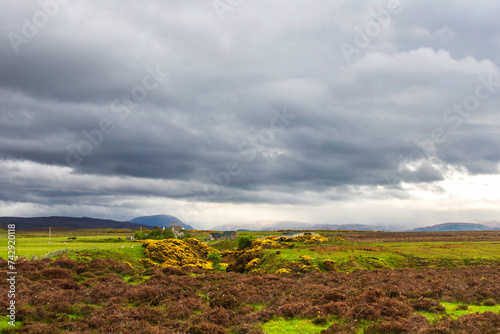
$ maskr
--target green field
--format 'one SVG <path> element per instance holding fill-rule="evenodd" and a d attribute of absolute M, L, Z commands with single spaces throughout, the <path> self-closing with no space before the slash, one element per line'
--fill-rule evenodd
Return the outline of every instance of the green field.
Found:
<path fill-rule="evenodd" d="M 297 241 L 293 249 L 280 249 L 278 255 L 275 249 L 265 250 L 262 260 L 258 267 L 267 272 L 273 272 L 292 261 L 300 261 L 301 256 L 309 256 L 314 259 L 312 264 L 322 269 L 322 262 L 326 259 L 333 259 L 337 264 L 337 271 L 349 272 L 358 269 L 372 270 L 377 269 L 450 267 L 457 267 L 482 264 L 500 264 L 500 241 L 443 241 L 411 242 L 406 241 L 392 242 L 371 242 L 349 241 L 350 233 L 340 232 L 334 234 L 330 233 L 329 243 L 306 245 Z M 61 251 L 66 251 L 70 253 L 76 251 L 113 250 L 133 253 L 135 258 L 145 257 L 142 253 L 142 248 L 138 242 L 126 240 L 126 236 L 134 234 L 130 231 L 120 231 L 109 229 L 99 230 L 81 230 L 59 231 L 53 232 L 49 241 L 48 231 L 39 231 L 35 232 L 17 231 L 16 236 L 16 255 L 29 259 L 47 256 L 55 256 L 50 252 Z M 209 241 L 208 245 L 219 250 L 233 250 L 236 246 L 236 240 Z M 0 254 L 1 258 L 7 258 L 7 231 L 1 231 L 0 238 Z M 192 236 L 204 242 L 210 233 L 206 231 L 194 231 Z M 280 235 L 280 232 L 243 232 L 258 237 L 269 235 Z M 340 236 L 345 237 L 346 241 L 333 241 L 333 236 Z M 365 232 L 368 236 L 374 232 Z M 76 236 L 76 240 L 68 239 Z"/>
<path fill-rule="evenodd" d="M 480 313 L 491 312 L 497 313 L 500 312 L 500 305 L 489 306 L 481 305 L 467 305 L 458 303 L 444 302 L 439 302 L 446 310 L 444 314 L 439 315 L 434 313 L 422 312 L 417 312 L 426 317 L 431 323 L 435 323 L 440 319 L 444 317 L 449 317 L 453 319 L 456 319 L 464 315 Z"/>
<path fill-rule="evenodd" d="M 277 268 L 282 263 L 293 261 L 300 261 L 300 256 L 309 256 L 313 258 L 314 264 L 321 267 L 321 263 L 326 259 L 331 259 L 337 262 L 339 270 L 347 272 L 357 269 L 364 269 L 368 270 L 381 269 L 416 268 L 447 267 L 453 267 L 484 264 L 500 264 L 500 243 L 482 242 L 425 242 L 415 243 L 403 242 L 381 243 L 356 243 L 345 241 L 312 246 L 298 243 L 294 249 L 281 249 L 278 256 L 275 250 L 266 250 L 261 266 L 265 269 Z"/>
<path fill-rule="evenodd" d="M 322 325 L 318 325 L 314 324 L 311 320 L 305 319 L 298 319 L 286 320 L 282 318 L 274 320 L 268 322 L 261 327 L 263 331 L 269 334 L 279 334 L 283 333 L 300 334 L 313 334 L 318 333 L 322 330 L 326 329 L 330 326 L 332 322 L 327 323 Z"/>
<path fill-rule="evenodd" d="M 35 232 L 17 231 L 15 241 L 15 250 L 17 256 L 30 259 L 44 256 L 51 252 L 66 250 L 71 251 L 97 249 L 105 250 L 127 248 L 134 246 L 141 246 L 138 243 L 126 240 L 127 235 L 131 235 L 131 232 L 118 232 L 115 230 L 73 230 L 66 232 L 53 232 L 50 238 L 48 232 Z M 7 232 L 2 230 L 0 236 L 0 257 L 7 259 L 8 245 Z M 69 239 L 69 237 L 75 237 L 77 240 Z"/>

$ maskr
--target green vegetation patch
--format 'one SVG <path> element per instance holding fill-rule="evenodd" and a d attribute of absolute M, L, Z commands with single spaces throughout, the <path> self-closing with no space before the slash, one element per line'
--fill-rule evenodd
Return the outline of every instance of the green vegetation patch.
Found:
<path fill-rule="evenodd" d="M 500 264 L 500 245 L 489 242 L 420 242 L 416 243 L 400 242 L 374 243 L 355 243 L 348 241 L 330 241 L 319 245 L 304 245 L 296 242 L 296 248 L 280 249 L 277 256 L 268 256 L 277 250 L 265 250 L 266 254 L 258 267 L 268 272 L 273 272 L 278 269 L 293 261 L 301 261 L 301 257 L 306 256 L 313 258 L 313 265 L 325 271 L 322 265 L 324 260 L 329 259 L 335 262 L 335 271 L 350 272 L 354 270 L 366 270 L 412 268 L 417 269 L 442 267 L 453 268 L 467 266 Z M 268 263 L 270 261 L 279 263 Z"/>
<path fill-rule="evenodd" d="M 281 266 L 292 261 L 300 261 L 304 256 L 313 258 L 313 265 L 317 266 L 322 269 L 322 264 L 324 260 L 331 259 L 335 261 L 337 267 L 337 271 L 348 272 L 358 269 L 372 270 L 375 269 L 388 269 L 403 268 L 407 266 L 408 262 L 404 256 L 380 249 L 376 251 L 371 250 L 363 246 L 357 247 L 318 246 L 314 247 L 299 247 L 291 249 L 283 249 L 279 250 L 279 254 L 274 257 L 268 255 L 276 252 L 271 250 L 265 251 L 273 262 L 280 261 Z M 262 268 L 275 267 L 266 263 L 267 258 L 263 257 Z"/>
<path fill-rule="evenodd" d="M 278 270 L 286 267 L 287 264 L 292 261 L 287 261 L 286 259 L 282 259 L 278 254 L 277 256 L 276 250 L 266 250 L 260 262 L 258 268 L 268 273 L 274 273 Z"/>
<path fill-rule="evenodd" d="M 447 313 L 451 318 L 456 319 L 464 315 L 471 314 L 489 312 L 499 313 L 500 309 L 500 305 L 489 306 L 477 305 L 467 305 L 454 303 L 444 302 L 440 302 L 445 308 Z"/>
<path fill-rule="evenodd" d="M 77 319 L 81 319 L 85 318 L 81 315 L 75 314 L 69 314 L 68 316 L 69 318 L 74 320 Z"/>
<path fill-rule="evenodd" d="M 63 252 L 101 250 L 121 250 L 122 248 L 129 248 L 138 246 L 141 248 L 139 243 L 126 240 L 127 233 L 111 235 L 95 231 L 95 235 L 79 235 L 75 233 L 61 236 L 62 232 L 53 233 L 49 241 L 49 236 L 33 236 L 29 233 L 24 231 L 20 231 L 16 233 L 15 245 L 16 247 L 16 255 L 26 258 L 31 259 L 35 256 L 35 259 L 41 258 L 45 256 L 55 256 L 55 252 Z M 7 238 L 3 237 L 6 233 L 2 232 L 0 240 L 0 257 L 7 259 Z M 77 239 L 68 239 L 73 236 Z M 83 234 L 89 232 L 81 232 Z"/>
<path fill-rule="evenodd" d="M 249 306 L 253 308 L 258 311 L 261 310 L 266 307 L 266 304 L 262 303 L 258 304 L 246 304 Z"/>
<path fill-rule="evenodd" d="M 227 240 L 221 240 L 210 242 L 207 244 L 211 247 L 220 251 L 227 250 L 234 250 L 236 247 L 236 240 L 229 239 Z"/>
<path fill-rule="evenodd" d="M 328 242 L 310 245 L 300 241 L 294 241 L 295 248 L 284 248 L 276 255 L 277 250 L 264 248 L 264 256 L 261 261 L 253 270 L 259 269 L 268 273 L 273 273 L 294 261 L 302 261 L 301 256 L 310 256 L 313 260 L 312 265 L 323 271 L 334 270 L 344 272 L 359 270 L 411 268 L 415 269 L 444 267 L 451 268 L 481 265 L 500 265 L 500 243 L 474 238 L 466 241 L 454 241 L 449 235 L 450 241 L 429 241 L 407 242 L 405 238 L 394 238 L 400 234 L 380 233 L 379 239 L 376 232 L 364 232 L 316 231 L 329 238 Z M 127 236 L 133 235 L 134 231 L 108 229 L 53 231 L 49 242 L 48 229 L 43 231 L 17 231 L 16 236 L 16 254 L 31 259 L 46 256 L 51 252 L 66 250 L 69 257 L 75 258 L 74 252 L 79 252 L 80 260 L 84 260 L 81 254 L 101 251 L 117 261 L 127 261 L 136 266 L 137 260 L 146 258 L 140 243 L 127 240 Z M 255 238 L 270 235 L 280 236 L 282 232 L 243 232 L 238 240 L 227 240 L 211 241 L 207 244 L 218 251 L 233 250 Z M 7 255 L 7 238 L 0 238 L 0 256 L 5 259 Z M 194 238 L 205 240 L 210 234 L 206 231 L 190 231 Z M 333 269 L 323 268 L 323 262 L 327 259 L 334 261 L 335 265 Z M 410 235 L 423 237 L 428 234 L 414 233 Z M 234 262 L 235 258 L 227 257 L 224 261 Z M 6 231 L 2 230 L 0 236 L 6 236 Z M 359 237 L 349 241 L 351 235 Z M 364 239 L 375 241 L 365 243 Z M 343 239 L 337 238 L 341 235 Z M 120 253 L 124 254 L 121 258 Z"/>
<path fill-rule="evenodd" d="M 126 263 L 130 263 L 134 268 L 143 268 L 142 264 L 138 263 L 140 259 L 145 259 L 146 257 L 144 250 L 140 243 L 132 243 L 134 244 L 129 244 L 123 248 L 118 249 L 102 250 L 90 250 L 71 252 L 62 255 L 76 261 L 89 261 L 93 259 L 111 259 L 117 261 Z"/>
<path fill-rule="evenodd" d="M 0 317 L 0 329 L 15 328 L 19 328 L 22 324 L 22 322 L 20 321 L 15 321 L 15 325 L 13 328 L 13 326 L 9 324 L 10 319 L 5 316 L 1 316 L 3 317 Z"/>
<path fill-rule="evenodd" d="M 277 318 L 279 319 L 272 320 L 266 323 L 261 327 L 263 331 L 268 334 L 294 333 L 301 334 L 314 334 L 318 333 L 322 330 L 326 329 L 334 322 L 330 322 L 323 325 L 318 325 L 314 324 L 311 320 L 305 319 L 294 319 L 288 320 L 281 318 Z"/>
<path fill-rule="evenodd" d="M 456 319 L 464 315 L 480 313 L 491 312 L 496 313 L 500 312 L 500 305 L 489 306 L 481 305 L 468 305 L 459 303 L 443 302 L 439 302 L 445 309 L 445 314 L 439 314 L 428 312 L 417 312 L 418 314 L 423 316 L 427 318 L 430 323 L 436 323 L 440 319 L 444 317 L 449 317 L 453 319 Z"/>

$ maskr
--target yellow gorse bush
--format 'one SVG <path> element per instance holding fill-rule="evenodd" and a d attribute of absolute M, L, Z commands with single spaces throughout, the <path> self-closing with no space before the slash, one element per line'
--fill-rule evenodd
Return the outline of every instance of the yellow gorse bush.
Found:
<path fill-rule="evenodd" d="M 320 269 L 315 266 L 304 264 L 299 261 L 293 261 L 287 264 L 287 268 L 291 270 L 292 272 L 297 273 L 307 273 L 313 271 L 320 271 L 318 270 Z"/>
<path fill-rule="evenodd" d="M 278 241 L 285 242 L 293 242 L 293 241 L 297 242 L 301 242 L 305 244 L 309 244 L 322 243 L 328 242 L 328 238 L 324 237 L 320 235 L 298 235 L 300 236 L 290 237 L 282 236 L 278 238 Z"/>
<path fill-rule="evenodd" d="M 250 272 L 254 274 L 258 274 L 263 275 L 267 273 L 261 269 L 254 269 Z"/>
<path fill-rule="evenodd" d="M 320 235 L 298 235 L 300 236 L 290 237 L 282 236 L 280 237 L 270 236 L 260 239 L 256 239 L 252 240 L 251 247 L 253 248 L 258 246 L 264 249 L 270 249 L 291 248 L 286 242 L 301 242 L 307 244 L 324 243 L 328 241 L 328 238 L 324 237 Z"/>
<path fill-rule="evenodd" d="M 260 263 L 260 259 L 258 258 L 254 258 L 254 259 L 247 263 L 246 268 L 247 270 L 251 269 L 256 266 Z"/>
<path fill-rule="evenodd" d="M 143 259 L 137 260 L 141 263 L 146 267 L 159 267 L 160 265 L 152 261 L 151 259 L 147 258 L 148 259 Z"/>
<path fill-rule="evenodd" d="M 327 271 L 335 271 L 336 269 L 336 262 L 334 260 L 330 259 L 325 259 L 323 262 L 323 268 Z"/>
<path fill-rule="evenodd" d="M 272 236 L 267 236 L 267 237 L 260 239 L 253 239 L 251 243 L 251 248 L 260 247 L 262 248 L 260 249 L 271 249 L 282 248 L 281 244 L 277 242 L 278 240 L 276 237 Z"/>
<path fill-rule="evenodd" d="M 146 248 L 145 253 L 148 258 L 160 262 L 162 267 L 163 266 L 181 267 L 186 265 L 195 266 L 202 269 L 213 269 L 212 264 L 207 259 L 208 254 L 212 251 L 219 252 L 194 238 L 189 238 L 185 240 L 186 241 L 177 239 L 152 240 L 145 240 L 141 245 Z M 151 260 L 147 264 L 151 265 L 152 262 L 155 265 Z"/>
<path fill-rule="evenodd" d="M 286 268 L 282 268 L 278 270 L 274 273 L 279 275 L 282 274 L 287 274 L 291 272 L 291 270 Z"/>
<path fill-rule="evenodd" d="M 302 235 L 291 238 L 293 239 L 293 240 L 298 242 L 302 242 L 305 244 L 324 243 L 328 241 L 328 238 L 324 237 L 320 235 Z"/>
<path fill-rule="evenodd" d="M 313 259 L 309 256 L 302 256 L 300 257 L 305 265 L 312 265 Z"/>

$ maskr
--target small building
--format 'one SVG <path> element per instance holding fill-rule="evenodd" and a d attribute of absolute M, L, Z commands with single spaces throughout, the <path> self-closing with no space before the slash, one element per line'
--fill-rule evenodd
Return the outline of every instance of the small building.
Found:
<path fill-rule="evenodd" d="M 126 240 L 131 240 L 131 241 L 135 240 L 135 237 L 132 235 L 129 236 L 128 237 L 127 235 Z"/>
<path fill-rule="evenodd" d="M 236 239 L 238 236 L 238 234 L 234 231 L 224 231 L 221 238 L 224 239 Z"/>
<path fill-rule="evenodd" d="M 208 239 L 209 241 L 220 240 L 222 236 L 222 234 L 221 233 L 213 232 L 215 233 L 211 233 Z"/>

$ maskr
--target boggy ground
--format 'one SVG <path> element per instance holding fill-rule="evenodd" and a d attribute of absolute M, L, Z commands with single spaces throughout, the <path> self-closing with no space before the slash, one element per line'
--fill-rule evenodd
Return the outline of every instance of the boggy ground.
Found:
<path fill-rule="evenodd" d="M 500 333 L 500 315 L 498 311 L 464 315 L 455 319 L 447 316 L 439 301 L 456 303 L 494 306 L 500 304 L 500 268 L 496 266 L 480 266 L 456 268 L 442 268 L 418 270 L 408 269 L 321 273 L 272 275 L 211 272 L 192 267 L 176 268 L 171 267 L 142 269 L 128 264 L 112 260 L 94 259 L 84 262 L 64 258 L 59 260 L 23 261 L 17 263 L 17 320 L 22 321 L 21 327 L 4 329 L 6 333 L 235 333 L 263 333 L 262 326 L 278 319 L 306 319 L 325 328 L 322 333 Z M 6 262 L 0 261 L 0 295 L 7 295 Z M 7 299 L 3 297 L 0 301 L 1 316 L 6 315 Z"/>

